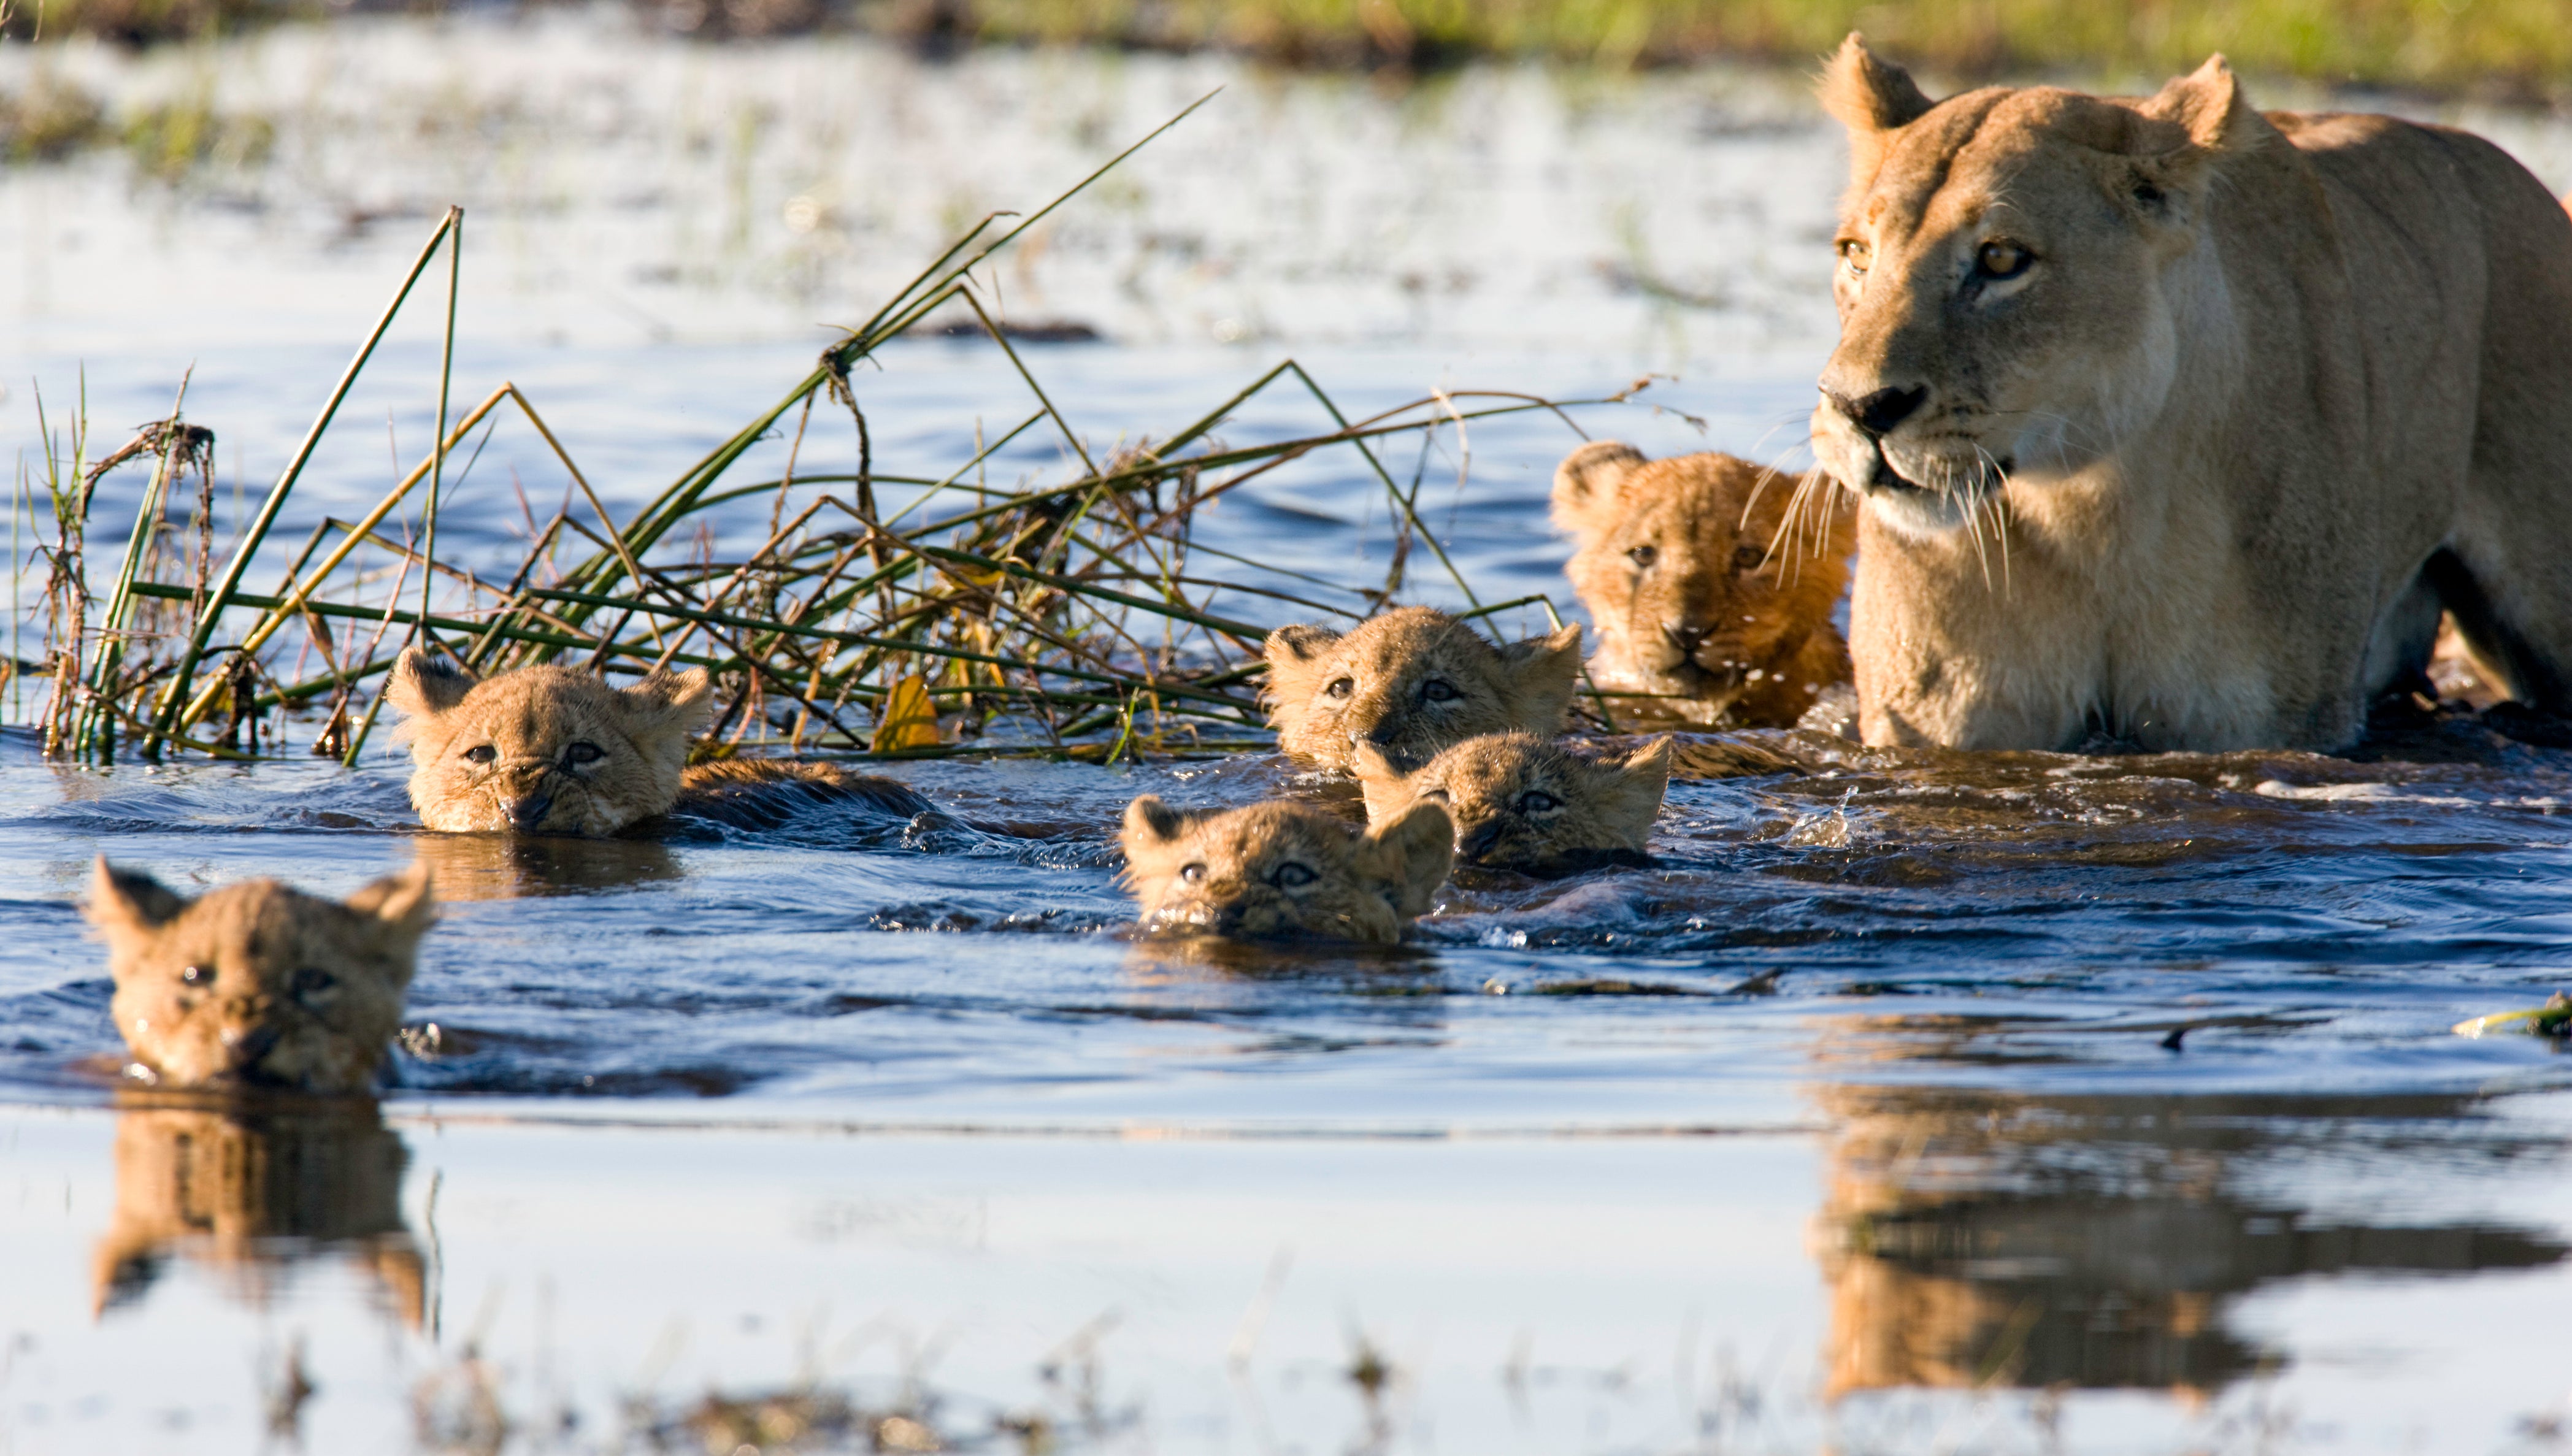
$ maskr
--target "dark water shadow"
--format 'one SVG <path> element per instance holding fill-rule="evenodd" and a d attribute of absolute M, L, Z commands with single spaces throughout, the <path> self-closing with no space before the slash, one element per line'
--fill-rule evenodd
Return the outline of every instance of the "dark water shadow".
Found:
<path fill-rule="evenodd" d="M 596 894 L 679 880 L 685 874 L 669 847 L 649 840 L 601 839 L 473 833 L 422 833 L 412 840 L 418 860 L 430 866 L 438 899 L 452 902 L 495 901 Z"/>

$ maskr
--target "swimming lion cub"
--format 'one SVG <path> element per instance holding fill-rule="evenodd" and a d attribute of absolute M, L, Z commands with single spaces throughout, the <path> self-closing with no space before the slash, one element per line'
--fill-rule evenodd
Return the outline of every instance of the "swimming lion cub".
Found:
<path fill-rule="evenodd" d="M 774 827 L 799 799 L 855 799 L 906 818 L 932 809 L 928 802 L 894 780 L 821 764 L 774 760 L 734 760 L 687 766 L 688 740 L 710 716 L 711 683 L 703 669 L 651 673 L 620 689 L 587 672 L 546 665 L 522 667 L 483 678 L 413 648 L 398 658 L 384 691 L 390 704 L 407 716 L 396 732 L 410 746 L 415 764 L 408 791 L 425 827 L 441 831 L 511 831 L 605 837 L 666 813 L 685 813 L 747 828 Z"/>
<path fill-rule="evenodd" d="M 1317 939 L 1396 944 L 1408 922 L 1427 911 L 1453 865 L 1453 830 L 1444 806 L 1432 799 L 1362 834 L 1322 810 L 1275 801 L 1222 812 L 1181 812 L 1146 794 L 1130 802 L 1122 835 L 1128 885 L 1140 903 L 1140 921 L 1147 929 L 1192 929 L 1246 939 Z"/>
<path fill-rule="evenodd" d="M 86 915 L 108 944 L 115 991 L 110 1012 L 134 1059 L 165 1087 L 256 1085 L 334 1094 L 368 1092 L 400 1017 L 420 938 L 435 918 L 429 875 L 422 864 L 362 887 L 344 903 L 307 895 L 272 879 L 250 879 L 188 901 L 140 871 L 115 869 L 103 857 L 97 860 Z"/>
<path fill-rule="evenodd" d="M 1850 680 L 1850 656 L 1830 616 L 1847 583 L 1847 561 L 1854 547 L 1855 512 L 1826 480 L 1807 485 L 1728 454 L 1705 452 L 1651 460 L 1622 442 L 1597 441 L 1578 448 L 1558 465 L 1553 493 L 1552 520 L 1577 542 L 1566 572 L 1599 627 L 1602 641 L 1590 667 L 1600 688 L 1662 695 L 1680 701 L 1620 704 L 1638 709 L 1673 711 L 1689 722 L 1757 727 L 1793 727 L 1824 689 Z"/>
<path fill-rule="evenodd" d="M 1581 628 L 1574 624 L 1548 636 L 1496 646 L 1463 622 L 1434 608 L 1415 606 L 1388 611 L 1344 633 L 1313 625 L 1282 626 L 1268 636 L 1264 650 L 1269 669 L 1268 701 L 1282 752 L 1325 768 L 1350 768 L 1352 743 L 1363 739 L 1402 768 L 1415 768 L 1448 746 L 1479 734 L 1521 729 L 1548 735 L 1562 731 L 1579 676 Z"/>
<path fill-rule="evenodd" d="M 1647 836 L 1665 796 L 1673 741 L 1664 735 L 1620 757 L 1588 757 L 1527 732 L 1479 736 L 1447 750 L 1408 776 L 1366 745 L 1357 746 L 1357 771 L 1371 822 L 1391 821 L 1420 802 L 1443 802 L 1454 823 L 1459 862 L 1540 873 L 1567 873 L 1606 864 L 1645 863 Z"/>

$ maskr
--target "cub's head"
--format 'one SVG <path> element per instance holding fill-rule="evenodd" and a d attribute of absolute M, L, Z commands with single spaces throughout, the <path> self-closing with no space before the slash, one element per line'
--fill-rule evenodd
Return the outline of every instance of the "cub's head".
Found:
<path fill-rule="evenodd" d="M 1401 775 L 1382 756 L 1360 746 L 1357 769 L 1371 822 L 1391 821 L 1423 802 L 1442 802 L 1453 820 L 1459 863 L 1545 874 L 1569 873 L 1608 863 L 1643 864 L 1649 833 L 1666 791 L 1672 740 L 1663 736 L 1618 758 L 1580 756 L 1533 734 L 1517 732 L 1479 737 L 1448 749 L 1416 773 Z"/>
<path fill-rule="evenodd" d="M 1932 104 L 1904 71 L 1877 58 L 1853 34 L 1828 66 L 1821 100 L 1848 129 L 1854 170 L 1840 213 L 1834 288 L 1843 334 L 1821 377 L 1811 436 L 1822 469 L 1867 494 L 1880 522 L 1922 540 L 1962 528 L 2014 478 L 2038 487 L 2111 451 L 2159 413 L 2177 377 L 2180 333 L 2204 306 L 2190 270 L 2214 267 L 2211 249 L 2198 249 L 2217 172 L 2227 159 L 2278 138 L 2248 104 L 2220 57 L 2147 100 L 2098 98 L 2053 88 L 1985 88 Z"/>
<path fill-rule="evenodd" d="M 116 869 L 99 859 L 85 913 L 108 944 L 115 989 L 111 1014 L 134 1059 L 170 1087 L 269 1086 L 330 1094 L 369 1092 L 386 1044 L 398 1026 L 419 940 L 435 917 L 428 872 L 421 864 L 363 887 L 343 903 L 313 897 L 266 878 L 237 883 L 190 902 L 140 872 Z"/>
<path fill-rule="evenodd" d="M 1574 624 L 1546 637 L 1496 647 L 1465 624 L 1433 608 L 1414 606 L 1389 611 L 1343 634 L 1310 624 L 1281 627 L 1267 637 L 1268 699 L 1280 746 L 1287 754 L 1323 767 L 1349 768 L 1353 741 L 1366 741 L 1402 767 L 1416 767 L 1446 747 L 1471 736 L 1517 728 L 1550 735 L 1562 731 L 1581 668 L 1580 627 Z"/>
<path fill-rule="evenodd" d="M 398 659 L 385 690 L 391 705 L 406 715 L 397 735 L 410 744 L 415 767 L 408 790 L 425 827 L 441 831 L 497 831 L 604 836 L 671 809 L 678 795 L 691 736 L 710 714 L 710 683 L 703 669 L 651 673 L 627 688 L 612 687 L 592 674 L 554 666 L 523 667 L 484 679 L 411 648 Z"/>
<path fill-rule="evenodd" d="M 1361 834 L 1321 810 L 1276 801 L 1223 812 L 1185 813 L 1147 794 L 1128 805 L 1122 835 L 1128 885 L 1140 903 L 1141 921 L 1147 929 L 1186 929 L 1245 939 L 1313 939 L 1398 944 L 1405 924 L 1428 910 L 1452 866 L 1452 826 L 1444 807 L 1432 800 Z"/>
<path fill-rule="evenodd" d="M 1728 454 L 1702 453 L 1648 460 L 1627 444 L 1602 441 L 1582 446 L 1558 465 L 1553 493 L 1552 518 L 1577 544 L 1566 571 L 1601 630 L 1603 671 L 1642 689 L 1711 703 L 1716 713 L 1775 671 L 1817 630 L 1825 630 L 1843 588 L 1854 540 L 1854 513 L 1837 488 L 1820 475 L 1784 476 Z"/>

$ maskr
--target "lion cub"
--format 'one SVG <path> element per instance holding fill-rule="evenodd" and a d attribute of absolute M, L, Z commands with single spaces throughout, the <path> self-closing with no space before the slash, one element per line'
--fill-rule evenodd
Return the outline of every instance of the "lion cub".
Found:
<path fill-rule="evenodd" d="M 1730 455 L 1708 452 L 1648 460 L 1628 444 L 1602 441 L 1581 446 L 1559 464 L 1551 517 L 1577 544 L 1566 572 L 1599 627 L 1602 644 L 1590 667 L 1600 688 L 1659 695 L 1681 701 L 1633 705 L 1698 723 L 1791 728 L 1826 688 L 1850 680 L 1850 658 L 1830 615 L 1846 585 L 1848 559 L 1854 548 L 1855 512 L 1828 481 L 1798 482 Z"/>
<path fill-rule="evenodd" d="M 188 901 L 141 872 L 117 869 L 99 858 L 85 914 L 108 943 L 115 990 L 110 1012 L 135 1061 L 166 1087 L 257 1085 L 327 1093 L 367 1092 L 400 1017 L 420 938 L 435 918 L 429 875 L 422 864 L 364 886 L 343 903 L 310 896 L 268 878 L 245 881 Z"/>
<path fill-rule="evenodd" d="M 1404 769 L 1416 768 L 1448 746 L 1477 735 L 1519 728 L 1548 735 L 1562 731 L 1581 669 L 1581 628 L 1575 624 L 1545 637 L 1496 646 L 1467 625 L 1433 608 L 1414 606 L 1387 611 L 1344 634 L 1311 624 L 1280 627 L 1265 640 L 1271 718 L 1284 753 L 1321 767 L 1348 769 L 1352 743 L 1364 740 Z"/>
<path fill-rule="evenodd" d="M 1128 885 L 1140 903 L 1140 922 L 1148 929 L 1191 929 L 1245 939 L 1319 939 L 1398 944 L 1406 924 L 1427 911 L 1453 865 L 1453 829 L 1444 807 L 1432 799 L 1361 834 L 1322 810 L 1275 801 L 1222 812 L 1181 812 L 1146 794 L 1130 802 L 1121 831 Z"/>
<path fill-rule="evenodd" d="M 1453 821 L 1459 863 L 1545 874 L 1569 873 L 1602 865 L 1647 863 L 1645 847 L 1668 783 L 1673 741 L 1665 735 L 1620 757 L 1585 757 L 1528 732 L 1480 736 L 1448 749 L 1408 776 L 1366 745 L 1358 745 L 1356 769 L 1371 822 L 1390 821 L 1420 802 L 1443 802 Z"/>
<path fill-rule="evenodd" d="M 931 809 L 927 801 L 894 780 L 818 764 L 773 760 L 730 760 L 687 767 L 689 738 L 709 717 L 711 684 L 703 669 L 651 673 L 628 687 L 614 687 L 593 674 L 549 665 L 523 667 L 482 678 L 413 648 L 397 659 L 384 693 L 405 716 L 396 736 L 410 745 L 415 766 L 408 791 L 425 827 L 441 831 L 514 831 L 604 837 L 666 813 L 682 813 L 750 829 L 775 828 L 802 802 L 855 799 L 906 818 Z"/>

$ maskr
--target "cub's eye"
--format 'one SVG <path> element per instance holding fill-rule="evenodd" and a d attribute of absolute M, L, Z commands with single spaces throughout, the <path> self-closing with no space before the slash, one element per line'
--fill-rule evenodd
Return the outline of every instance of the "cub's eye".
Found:
<path fill-rule="evenodd" d="M 1433 678 L 1424 682 L 1421 689 L 1421 697 L 1425 702 L 1443 702 L 1458 699 L 1461 695 L 1453 685 L 1442 679 Z"/>
<path fill-rule="evenodd" d="M 1656 562 L 1657 552 L 1655 545 L 1644 544 L 1631 548 L 1625 554 L 1637 567 L 1648 568 Z"/>
<path fill-rule="evenodd" d="M 1763 547 L 1745 544 L 1736 548 L 1732 558 L 1733 571 L 1739 572 L 1755 570 L 1765 561 L 1767 553 Z"/>
<path fill-rule="evenodd" d="M 215 968 L 193 965 L 188 965 L 181 971 L 180 978 L 185 984 L 202 987 L 211 985 L 215 982 L 217 974 Z"/>
<path fill-rule="evenodd" d="M 1353 693 L 1354 687 L 1353 679 L 1348 677 L 1340 677 L 1328 684 L 1324 690 L 1326 696 L 1336 699 L 1346 699 Z"/>
<path fill-rule="evenodd" d="M 1270 873 L 1268 880 L 1271 885 L 1282 890 L 1298 889 L 1313 883 L 1320 877 L 1312 868 L 1297 862 L 1287 862 L 1278 866 Z"/>
<path fill-rule="evenodd" d="M 586 741 L 579 741 L 569 745 L 565 753 L 566 761 L 574 765 L 583 765 L 597 761 L 605 756 L 604 751 L 597 746 Z"/>
<path fill-rule="evenodd" d="M 1192 884 L 1201 883 L 1206 875 L 1206 866 L 1201 863 L 1190 863 L 1181 868 L 1178 876 L 1182 881 Z"/>
<path fill-rule="evenodd" d="M 1521 796 L 1516 806 L 1520 812 L 1528 814 L 1541 814 L 1553 812 L 1562 807 L 1562 802 L 1556 796 L 1541 790 L 1531 790 Z"/>
<path fill-rule="evenodd" d="M 2018 245 L 2000 239 L 1984 243 L 1977 254 L 1977 270 L 1985 279 L 2004 280 L 2017 277 L 2024 273 L 2034 260 L 2033 255 Z"/>
<path fill-rule="evenodd" d="M 1842 264 L 1855 276 L 1864 276 L 1871 261 L 1871 249 L 1863 240 L 1851 239 L 1841 239 L 1834 245 Z"/>
<path fill-rule="evenodd" d="M 489 744 L 480 744 L 465 750 L 463 756 L 467 761 L 478 764 L 488 764 L 496 760 L 496 748 Z"/>
<path fill-rule="evenodd" d="M 300 998 L 318 995 L 335 987 L 336 979 L 331 973 L 315 968 L 305 968 L 297 971 L 292 984 L 293 993 Z"/>

